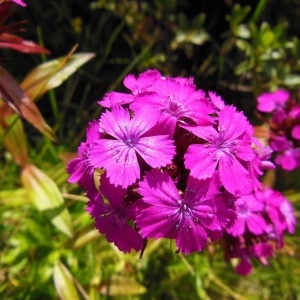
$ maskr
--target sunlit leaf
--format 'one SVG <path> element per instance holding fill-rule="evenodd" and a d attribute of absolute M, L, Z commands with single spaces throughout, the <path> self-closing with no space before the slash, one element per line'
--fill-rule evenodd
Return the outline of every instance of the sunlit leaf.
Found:
<path fill-rule="evenodd" d="M 56 290 L 61 300 L 75 300 L 79 299 L 79 297 L 75 286 L 73 277 L 69 271 L 61 262 L 57 262 L 54 267 L 53 274 L 54 282 Z"/>
<path fill-rule="evenodd" d="M 22 88 L 26 91 L 29 96 L 33 98 L 37 98 L 43 95 L 47 91 L 57 87 L 63 83 L 67 79 L 83 65 L 96 55 L 92 53 L 77 53 L 79 54 L 68 55 L 64 57 L 46 62 L 38 66 L 29 73 L 21 84 Z"/>
<path fill-rule="evenodd" d="M 92 229 L 94 230 L 91 230 L 85 234 L 80 236 L 80 237 L 76 239 L 73 246 L 74 248 L 78 248 L 82 247 L 86 245 L 92 241 L 98 239 L 99 239 L 99 233 L 96 229 Z"/>
<path fill-rule="evenodd" d="M 12 156 L 15 162 L 21 166 L 25 166 L 28 161 L 28 156 L 27 141 L 22 121 L 17 115 L 5 119 L 6 122 L 2 121 L 2 127 L 4 124 L 8 126 L 6 128 L 0 127 L 0 135 L 3 136 L 3 142 L 6 148 Z"/>
<path fill-rule="evenodd" d="M 111 296 L 125 296 L 140 295 L 146 293 L 147 289 L 142 285 L 133 279 L 130 279 L 126 277 L 117 276 L 113 276 L 108 283 L 103 283 L 100 289 L 101 294 Z"/>
<path fill-rule="evenodd" d="M 12 76 L 4 68 L 0 66 L 0 98 L 6 102 L 13 110 L 40 131 L 52 140 L 56 139 L 52 129 L 48 126 L 37 107 L 30 99 L 28 96 Z"/>
<path fill-rule="evenodd" d="M 71 221 L 69 213 L 65 206 L 63 198 L 57 186 L 54 181 L 43 172 L 33 165 L 28 164 L 23 170 L 21 178 L 24 186 L 27 191 L 29 196 L 36 207 L 40 211 L 50 220 L 55 227 L 68 236 L 72 238 L 72 232 Z"/>
<path fill-rule="evenodd" d="M 177 32 L 175 39 L 172 41 L 171 46 L 172 49 L 177 49 L 181 44 L 185 43 L 189 43 L 197 45 L 201 45 L 208 41 L 210 38 L 209 34 L 205 31 L 202 28 L 201 30 L 197 30 L 183 31 L 182 30 Z"/>
<path fill-rule="evenodd" d="M 15 206 L 17 207 L 24 204 L 25 203 L 29 203 L 29 201 L 26 190 L 23 188 L 18 188 L 20 189 L 8 190 L 0 190 L 0 204 L 3 205 L 3 204 L 9 206 Z"/>
<path fill-rule="evenodd" d="M 288 74 L 283 80 L 283 82 L 285 85 L 293 87 L 294 86 L 300 86 L 300 75 L 294 74 Z"/>

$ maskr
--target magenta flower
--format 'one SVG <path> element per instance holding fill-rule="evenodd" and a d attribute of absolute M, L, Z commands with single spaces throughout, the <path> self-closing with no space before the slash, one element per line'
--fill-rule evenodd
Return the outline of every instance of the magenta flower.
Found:
<path fill-rule="evenodd" d="M 124 200 L 127 190 L 120 187 L 116 187 L 110 184 L 108 179 L 104 176 L 101 177 L 101 195 L 100 193 L 88 203 L 87 210 L 95 220 L 95 225 L 99 232 L 105 234 L 108 241 L 115 244 L 118 248 L 120 250 L 124 252 L 130 252 L 131 249 L 138 251 L 142 248 L 143 244 L 142 238 L 136 230 L 131 226 L 129 222 L 135 219 L 135 210 L 133 206 L 125 202 Z M 105 202 L 103 198 L 106 198 Z"/>
<path fill-rule="evenodd" d="M 284 198 L 280 205 L 279 209 L 281 214 L 281 221 L 283 224 L 284 229 L 285 229 L 290 233 L 294 233 L 297 221 L 295 216 L 293 207 L 291 203 L 285 198 Z"/>
<path fill-rule="evenodd" d="M 245 242 L 243 238 L 232 239 L 226 241 L 229 242 L 228 248 L 230 252 L 226 254 L 228 258 L 240 258 L 239 262 L 235 268 L 235 271 L 239 274 L 245 276 L 249 275 L 252 271 L 253 267 L 252 266 L 251 258 L 256 258 L 260 260 L 260 262 L 267 266 L 268 262 L 267 258 L 273 256 L 273 247 L 269 244 L 265 242 L 256 241 L 254 240 Z"/>
<path fill-rule="evenodd" d="M 295 229 L 296 221 L 292 205 L 290 203 L 279 191 L 275 191 L 266 187 L 262 189 L 258 189 L 255 193 L 255 196 L 257 200 L 264 204 L 264 209 L 268 216 L 269 222 L 273 225 L 275 233 L 278 236 L 282 235 L 285 230 L 287 230 L 291 233 L 293 233 Z"/>
<path fill-rule="evenodd" d="M 152 92 L 153 90 L 153 85 L 156 81 L 161 79 L 162 77 L 161 73 L 157 70 L 153 69 L 154 70 L 148 70 L 142 73 L 137 77 L 131 74 L 127 75 L 124 79 L 123 83 L 125 87 L 126 87 L 131 91 L 133 95 L 137 95 L 146 92 Z"/>
<path fill-rule="evenodd" d="M 99 127 L 97 120 L 92 122 L 90 122 L 86 131 L 86 141 L 82 142 L 78 149 L 78 153 L 77 157 L 73 159 L 68 163 L 67 167 L 67 171 L 70 175 L 67 182 L 74 183 L 79 183 L 81 187 L 83 187 L 86 191 L 92 189 L 94 182 L 93 178 L 94 170 L 94 166 L 90 162 L 89 155 L 89 151 L 92 146 L 93 142 L 100 138 Z"/>
<path fill-rule="evenodd" d="M 21 6 L 25 7 L 26 5 L 26 3 L 24 1 L 20 0 L 10 0 L 13 2 Z"/>
<path fill-rule="evenodd" d="M 262 215 L 262 213 L 264 210 L 264 205 L 255 198 L 253 194 L 249 194 L 240 198 L 236 201 L 237 218 L 233 226 L 226 231 L 236 237 L 245 234 L 246 230 L 250 232 L 255 235 L 260 235 L 267 231 L 268 226 L 265 220 Z"/>
<path fill-rule="evenodd" d="M 299 124 L 295 126 L 294 126 L 291 132 L 292 137 L 297 140 L 300 140 L 300 124 Z"/>
<path fill-rule="evenodd" d="M 300 167 L 300 148 L 292 148 L 288 149 L 283 151 L 284 152 L 279 153 L 275 159 L 275 163 L 280 166 L 285 170 L 288 171 L 292 171 Z"/>
<path fill-rule="evenodd" d="M 209 91 L 208 94 L 210 99 L 214 105 L 217 109 L 222 110 L 226 106 L 223 99 L 218 95 L 214 92 L 213 91 Z"/>
<path fill-rule="evenodd" d="M 137 78 L 134 75 L 130 74 L 125 77 L 123 81 L 124 86 L 130 90 L 131 94 L 126 93 L 114 92 L 110 92 L 106 94 L 102 100 L 97 103 L 106 108 L 111 108 L 119 105 L 128 104 L 134 101 L 135 97 L 140 94 L 148 92 L 153 92 L 153 83 L 157 80 L 161 79 L 161 75 L 159 71 L 155 70 L 147 70 L 139 75 Z"/>
<path fill-rule="evenodd" d="M 221 186 L 218 176 L 214 176 L 211 180 L 206 180 L 200 181 L 192 177 L 189 177 L 184 197 L 180 194 L 172 179 L 168 174 L 153 170 L 151 170 L 140 183 L 139 193 L 143 196 L 142 200 L 145 206 L 137 216 L 136 222 L 141 234 L 145 238 L 159 238 L 163 237 L 167 238 L 176 239 L 176 244 L 178 251 L 187 254 L 194 251 L 201 251 L 205 246 L 209 236 L 209 231 L 221 231 L 233 221 L 235 214 L 231 207 L 233 203 L 232 198 L 228 198 L 228 194 L 224 195 L 220 194 L 219 190 Z"/>
<path fill-rule="evenodd" d="M 105 134 L 107 138 L 100 139 L 94 143 L 89 153 L 90 155 L 91 164 L 96 168 L 103 168 L 107 171 L 107 175 L 111 183 L 116 185 L 120 185 L 125 188 L 135 182 L 141 175 L 141 171 L 138 156 L 150 166 L 154 168 L 163 167 L 172 162 L 172 159 L 175 154 L 175 147 L 172 140 L 168 139 L 167 135 L 148 135 L 148 131 L 156 125 L 158 116 L 151 114 L 144 113 L 138 114 L 131 118 L 129 111 L 120 107 L 115 107 L 112 112 L 106 111 L 100 119 L 99 126 L 101 133 Z"/>
<path fill-rule="evenodd" d="M 138 95 L 130 106 L 133 111 L 137 112 L 137 111 L 146 109 L 149 111 L 159 111 L 161 114 L 160 127 L 165 129 L 172 138 L 175 131 L 177 123 L 179 122 L 183 124 L 190 123 L 201 125 L 208 125 L 214 123 L 210 115 L 215 112 L 215 110 L 209 101 L 205 97 L 205 93 L 200 90 L 196 90 L 193 82 L 191 79 L 177 78 L 167 78 L 169 77 L 156 80 L 153 84 L 153 93 L 146 93 Z"/>
<path fill-rule="evenodd" d="M 282 108 L 285 103 L 286 103 L 290 96 L 290 94 L 288 91 L 281 89 L 277 89 L 276 91 L 272 92 L 266 92 L 261 94 L 257 99 L 258 102 L 257 109 L 262 112 L 269 113 L 277 109 L 278 109 Z"/>
<path fill-rule="evenodd" d="M 277 155 L 275 159 L 275 163 L 280 166 L 285 170 L 287 171 L 291 171 L 296 169 L 296 168 L 300 167 L 300 148 L 293 148 L 293 143 L 285 136 L 275 136 L 272 141 L 271 144 L 272 148 L 277 152 Z"/>
<path fill-rule="evenodd" d="M 119 92 L 110 92 L 106 94 L 102 100 L 98 101 L 98 104 L 106 108 L 113 108 L 113 107 L 122 105 L 130 103 L 134 100 L 134 98 L 132 94 L 128 94 Z"/>
<path fill-rule="evenodd" d="M 226 190 L 233 194 L 248 194 L 253 188 L 251 177 L 245 162 L 255 163 L 255 154 L 251 146 L 252 139 L 248 133 L 251 127 L 243 114 L 236 111 L 234 107 L 226 106 L 219 114 L 218 129 L 211 126 L 199 126 L 195 127 L 187 126 L 181 126 L 207 142 L 204 144 L 194 144 L 190 145 L 184 157 L 186 168 L 191 170 L 190 175 L 198 179 L 202 179 L 211 178 L 216 170 L 220 171 L 221 180 Z"/>

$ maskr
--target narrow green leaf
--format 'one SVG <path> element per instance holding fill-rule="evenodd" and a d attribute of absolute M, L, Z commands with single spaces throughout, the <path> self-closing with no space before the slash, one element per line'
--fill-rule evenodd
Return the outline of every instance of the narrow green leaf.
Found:
<path fill-rule="evenodd" d="M 60 58 L 49 61 L 41 64 L 31 71 L 26 77 L 23 81 L 21 85 L 28 95 L 34 99 L 38 98 L 48 91 L 57 87 L 63 83 L 67 79 L 83 65 L 96 55 L 92 53 L 79 53 L 71 55 L 69 54 L 65 57 Z"/>
<path fill-rule="evenodd" d="M 73 246 L 74 248 L 78 248 L 82 247 L 86 245 L 92 241 L 98 239 L 99 239 L 100 234 L 99 233 L 97 230 L 93 229 L 76 239 Z"/>
<path fill-rule="evenodd" d="M 246 60 L 242 62 L 235 67 L 235 71 L 234 69 L 236 75 L 240 75 L 248 71 L 251 67 L 250 62 L 249 62 Z"/>
<path fill-rule="evenodd" d="M 50 178 L 43 172 L 33 165 L 28 164 L 23 170 L 21 179 L 26 190 L 31 200 L 38 210 L 45 214 L 45 215 L 52 223 L 55 227 L 68 236 L 72 238 L 72 234 L 71 219 L 69 213 L 65 206 L 63 198 L 57 186 L 54 181 Z"/>
<path fill-rule="evenodd" d="M 67 268 L 66 268 L 60 261 L 55 264 L 53 271 L 53 277 L 56 290 L 59 296 L 62 300 L 79 300 L 79 297 L 75 286 L 73 277 Z"/>

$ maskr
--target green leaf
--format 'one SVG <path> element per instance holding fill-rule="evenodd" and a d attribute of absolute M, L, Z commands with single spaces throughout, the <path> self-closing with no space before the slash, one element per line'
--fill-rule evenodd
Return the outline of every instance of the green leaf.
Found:
<path fill-rule="evenodd" d="M 23 188 L 18 188 L 20 189 L 8 190 L 0 190 L 0 204 L 3 205 L 3 204 L 12 207 L 17 207 L 24 204 L 29 202 L 27 194 L 25 189 Z"/>
<path fill-rule="evenodd" d="M 53 275 L 55 287 L 58 294 L 62 300 L 79 300 L 79 297 L 75 286 L 73 277 L 67 268 L 66 268 L 60 261 L 55 264 L 53 271 Z"/>
<path fill-rule="evenodd" d="M 250 67 L 250 62 L 246 60 L 246 61 L 241 62 L 240 64 L 236 66 L 235 70 L 235 74 L 238 75 L 240 75 L 250 70 L 251 66 Z"/>
<path fill-rule="evenodd" d="M 76 239 L 73 246 L 75 248 L 79 248 L 85 246 L 89 243 L 94 240 L 99 239 L 100 234 L 99 233 L 97 230 L 93 229 Z"/>
<path fill-rule="evenodd" d="M 72 55 L 72 50 L 67 56 L 49 61 L 39 65 L 29 73 L 23 81 L 21 85 L 26 92 L 29 96 L 35 99 L 42 96 L 46 92 L 59 86 L 75 72 L 84 64 L 94 57 L 96 55 L 92 53 L 80 53 Z"/>
<path fill-rule="evenodd" d="M 56 228 L 68 236 L 72 238 L 72 234 L 71 219 L 69 213 L 65 206 L 63 198 L 57 186 L 54 181 L 50 178 L 43 172 L 33 165 L 28 164 L 23 170 L 21 178 L 24 186 L 31 200 L 38 210 L 45 214 L 45 215 L 52 223 Z"/>
<path fill-rule="evenodd" d="M 269 31 L 266 31 L 260 34 L 262 35 L 260 36 L 262 45 L 266 48 L 270 47 L 273 42 L 275 37 L 273 32 L 271 30 L 267 30 Z"/>

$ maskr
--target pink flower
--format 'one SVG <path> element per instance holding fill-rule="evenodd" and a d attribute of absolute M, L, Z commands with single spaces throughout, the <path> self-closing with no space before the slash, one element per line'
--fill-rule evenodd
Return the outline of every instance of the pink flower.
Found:
<path fill-rule="evenodd" d="M 245 234 L 246 230 L 247 230 L 253 234 L 258 235 L 262 234 L 262 233 L 266 232 L 268 227 L 266 222 L 262 215 L 264 209 L 264 205 L 255 198 L 253 194 L 249 194 L 238 199 L 236 202 L 237 218 L 233 226 L 226 231 L 236 237 Z"/>
<path fill-rule="evenodd" d="M 253 241 L 246 242 L 242 239 L 238 238 L 227 240 L 229 251 L 227 254 L 227 258 L 239 258 L 240 260 L 235 269 L 238 274 L 245 276 L 249 275 L 252 271 L 253 267 L 252 266 L 251 258 L 256 258 L 260 260 L 260 262 L 267 266 L 268 262 L 267 258 L 273 256 L 273 247 L 269 244 L 265 242 Z"/>
<path fill-rule="evenodd" d="M 220 110 L 223 110 L 221 109 L 225 108 L 225 104 L 223 99 L 218 95 L 214 92 L 213 91 L 209 91 L 209 93 L 208 91 L 209 97 L 212 102 L 215 106 L 217 108 Z"/>
<path fill-rule="evenodd" d="M 81 143 L 78 149 L 78 153 L 77 157 L 73 159 L 69 162 L 67 166 L 67 170 L 70 175 L 67 182 L 74 183 L 79 183 L 81 187 L 82 187 L 87 191 L 94 190 L 94 179 L 93 181 L 94 166 L 90 163 L 89 154 L 89 150 L 91 149 L 93 142 L 100 138 L 100 134 L 98 128 L 98 121 L 94 121 L 89 123 L 89 125 L 86 131 L 86 141 Z"/>
<path fill-rule="evenodd" d="M 181 126 L 190 131 L 198 137 L 207 142 L 205 143 L 190 145 L 184 157 L 186 168 L 190 169 L 190 175 L 198 179 L 202 179 L 211 178 L 216 170 L 220 171 L 221 180 L 226 190 L 233 194 L 248 194 L 253 188 L 251 177 L 245 162 L 254 163 L 255 159 L 255 154 L 251 146 L 252 139 L 249 134 L 250 126 L 243 114 L 236 111 L 234 107 L 226 106 L 219 114 L 218 126 L 216 130 L 213 126 Z"/>
<path fill-rule="evenodd" d="M 146 109 L 149 111 L 153 110 L 161 112 L 160 127 L 164 128 L 171 138 L 175 131 L 177 123 L 187 124 L 194 123 L 192 124 L 205 125 L 212 124 L 213 121 L 210 115 L 215 112 L 215 110 L 209 101 L 205 97 L 205 93 L 200 90 L 196 90 L 193 82 L 191 79 L 179 78 L 167 78 L 169 77 L 154 81 L 152 86 L 153 92 L 144 93 L 137 96 L 130 106 L 133 111 L 137 112 L 137 111 Z"/>
<path fill-rule="evenodd" d="M 297 140 L 300 140 L 300 124 L 299 124 L 295 126 L 294 126 L 291 132 L 292 137 Z"/>
<path fill-rule="evenodd" d="M 285 230 L 287 230 L 291 233 L 293 233 L 295 229 L 296 221 L 294 213 L 293 208 L 289 201 L 278 191 L 273 190 L 269 188 L 265 187 L 255 191 L 255 196 L 257 200 L 264 204 L 264 209 L 268 216 L 270 222 L 273 226 L 275 230 L 275 235 L 282 235 Z"/>
<path fill-rule="evenodd" d="M 257 99 L 258 102 L 257 109 L 262 112 L 269 113 L 277 109 L 278 109 L 282 108 L 285 103 L 286 103 L 290 96 L 290 94 L 288 91 L 281 89 L 277 89 L 276 91 L 272 92 L 266 92 L 261 94 Z"/>
<path fill-rule="evenodd" d="M 282 169 L 286 170 L 287 171 L 292 171 L 300 167 L 300 148 L 295 148 L 289 147 L 291 148 L 283 151 L 284 152 L 279 153 L 275 159 L 276 164 L 282 167 Z"/>
<path fill-rule="evenodd" d="M 126 104 L 133 102 L 136 96 L 148 92 L 153 92 L 153 83 L 157 80 L 161 79 L 161 75 L 159 71 L 155 70 L 147 70 L 139 75 L 137 78 L 134 75 L 130 74 L 125 77 L 123 82 L 124 86 L 128 88 L 131 92 L 131 94 L 126 93 L 114 92 L 110 92 L 106 94 L 102 100 L 97 103 L 106 108 L 111 108 L 115 106 Z"/>
<path fill-rule="evenodd" d="M 135 219 L 135 210 L 133 206 L 125 202 L 124 200 L 127 190 L 120 187 L 116 187 L 110 184 L 108 179 L 104 176 L 101 179 L 101 195 L 99 192 L 88 204 L 87 210 L 95 220 L 95 225 L 99 232 L 105 234 L 108 241 L 114 243 L 118 248 L 120 250 L 124 252 L 130 252 L 131 249 L 138 251 L 142 248 L 143 244 L 142 238 L 134 228 L 128 222 Z M 107 200 L 103 201 L 103 196 Z"/>
<path fill-rule="evenodd" d="M 209 237 L 210 231 L 222 231 L 228 224 L 232 224 L 235 214 L 232 209 L 233 197 L 228 194 L 222 194 L 218 191 L 221 185 L 218 176 L 215 176 L 210 180 L 201 181 L 189 176 L 186 189 L 184 196 L 180 194 L 172 179 L 165 173 L 153 170 L 146 174 L 144 180 L 140 182 L 139 192 L 141 193 L 145 208 L 138 214 L 136 222 L 141 234 L 145 238 L 159 238 L 163 237 L 167 238 L 176 239 L 176 244 L 178 251 L 187 254 L 194 251 L 200 251 L 204 248 Z"/>
<path fill-rule="evenodd" d="M 161 79 L 163 77 L 162 76 L 159 71 L 154 69 L 152 71 L 151 69 L 139 74 L 136 78 L 134 75 L 130 74 L 125 77 L 123 82 L 124 86 L 128 88 L 132 93 L 133 95 L 137 95 L 146 92 L 152 92 L 153 90 L 153 85 L 156 81 Z"/>
<path fill-rule="evenodd" d="M 151 115 L 142 112 L 131 118 L 129 111 L 120 107 L 115 107 L 112 112 L 106 111 L 100 119 L 99 125 L 101 133 L 105 134 L 107 138 L 101 139 L 95 142 L 89 153 L 90 155 L 91 164 L 96 168 L 103 168 L 107 171 L 107 175 L 111 183 L 116 185 L 120 185 L 125 188 L 135 182 L 141 175 L 141 171 L 139 163 L 139 157 L 150 166 L 154 168 L 165 166 L 173 161 L 172 159 L 175 154 L 175 147 L 172 140 L 168 139 L 167 135 L 148 135 L 148 131 L 156 125 L 158 116 L 151 114 Z"/>
<path fill-rule="evenodd" d="M 13 2 L 21 6 L 25 7 L 26 5 L 26 3 L 21 0 L 10 0 Z"/>

